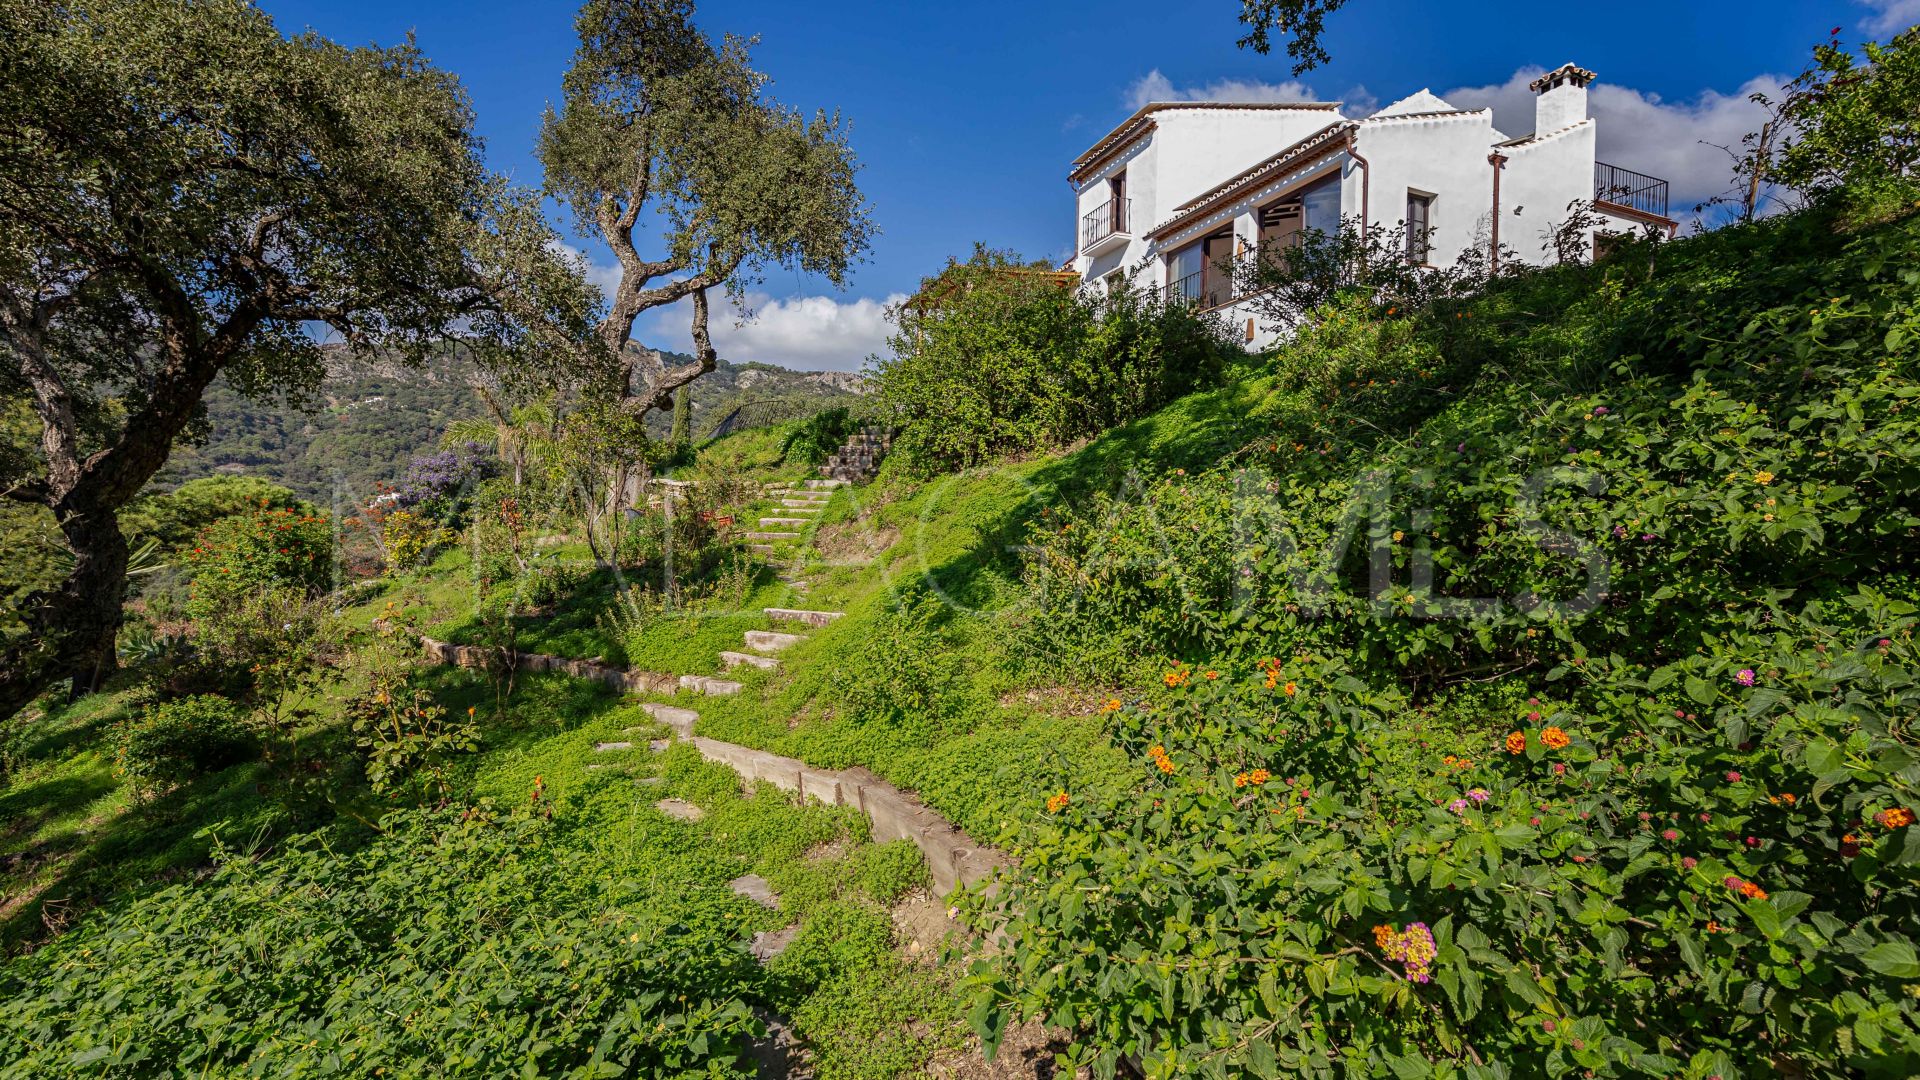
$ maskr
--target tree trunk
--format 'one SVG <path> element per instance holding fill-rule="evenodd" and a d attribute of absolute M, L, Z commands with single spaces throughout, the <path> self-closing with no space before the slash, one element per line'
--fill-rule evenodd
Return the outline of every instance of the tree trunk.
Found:
<path fill-rule="evenodd" d="M 27 631 L 20 641 L 0 656 L 0 716 L 14 715 L 54 682 L 70 678 L 72 698 L 91 691 L 117 669 L 117 634 L 122 621 L 128 550 L 113 509 L 98 507 L 60 515 L 60 528 L 76 559 L 71 571 L 58 590 L 28 599 Z"/>

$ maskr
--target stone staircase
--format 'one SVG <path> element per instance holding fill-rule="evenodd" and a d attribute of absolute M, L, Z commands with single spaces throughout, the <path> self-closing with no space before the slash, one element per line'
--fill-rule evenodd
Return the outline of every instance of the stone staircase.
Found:
<path fill-rule="evenodd" d="M 864 483 L 872 479 L 885 455 L 890 448 L 894 432 L 890 429 L 869 426 L 862 428 L 848 440 L 837 454 L 831 455 L 819 471 L 823 477 L 844 482 Z"/>
<path fill-rule="evenodd" d="M 810 480 L 803 482 L 779 482 L 766 485 L 759 504 L 748 512 L 758 527 L 745 533 L 749 550 L 778 565 L 784 557 L 792 562 L 802 549 L 820 515 L 832 501 L 834 490 L 845 483 L 838 480 Z M 783 568 L 779 579 L 803 595 L 810 589 L 810 583 Z"/>

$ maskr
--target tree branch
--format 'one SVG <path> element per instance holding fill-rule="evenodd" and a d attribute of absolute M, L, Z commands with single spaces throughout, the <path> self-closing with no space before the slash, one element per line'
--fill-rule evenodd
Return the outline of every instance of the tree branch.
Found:
<path fill-rule="evenodd" d="M 4 339 L 18 359 L 20 373 L 32 390 L 35 411 L 42 425 L 41 445 L 47 461 L 48 475 L 43 484 L 43 496 L 62 497 L 79 483 L 83 471 L 72 393 L 48 356 L 44 336 L 49 311 L 43 306 L 38 312 L 22 313 L 14 303 L 0 309 L 0 339 Z"/>

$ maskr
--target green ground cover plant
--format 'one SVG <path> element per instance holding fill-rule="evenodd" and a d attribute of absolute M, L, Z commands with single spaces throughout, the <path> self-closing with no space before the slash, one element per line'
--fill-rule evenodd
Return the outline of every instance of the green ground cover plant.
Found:
<path fill-rule="evenodd" d="M 1912 219 L 1851 233 L 1816 212 L 1708 235 L 1651 254 L 1502 281 L 1475 298 L 1408 313 L 1348 302 L 1281 352 L 1235 448 L 1215 469 L 1137 477 L 1036 518 L 1027 541 L 1033 648 L 1133 690 L 1112 699 L 1109 732 L 1132 759 L 1124 792 L 1063 770 L 1013 885 L 981 914 L 1019 945 L 978 972 L 976 1026 L 990 1041 L 1009 1017 L 1035 1015 L 1086 1033 L 1074 1059 L 1109 1075 L 1126 1058 L 1152 1074 L 1593 1075 L 1909 1075 L 1920 1060 L 1915 1010 L 1916 790 L 1913 543 L 1920 450 L 1913 421 L 1920 226 Z"/>

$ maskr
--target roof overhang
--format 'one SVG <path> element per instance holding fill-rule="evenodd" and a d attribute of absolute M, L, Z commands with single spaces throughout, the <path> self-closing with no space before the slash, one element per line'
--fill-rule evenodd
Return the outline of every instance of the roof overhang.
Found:
<path fill-rule="evenodd" d="M 1655 226 L 1666 230 L 1670 237 L 1677 232 L 1679 222 L 1674 219 L 1608 200 L 1595 198 L 1593 205 L 1596 212 L 1609 216 Z"/>
<path fill-rule="evenodd" d="M 1346 148 L 1349 135 L 1358 128 L 1355 121 L 1341 121 L 1329 125 L 1297 142 L 1192 200 L 1176 208 L 1175 216 L 1147 233 L 1147 239 L 1157 241 L 1186 227 L 1257 189 L 1264 183 Z"/>
<path fill-rule="evenodd" d="M 1220 110 L 1338 110 L 1339 102 L 1223 102 L 1189 101 L 1185 102 L 1155 102 L 1146 104 L 1075 159 L 1068 177 L 1071 183 L 1078 184 L 1089 178 L 1108 162 L 1155 129 L 1155 114 L 1175 110 L 1207 109 Z"/>

